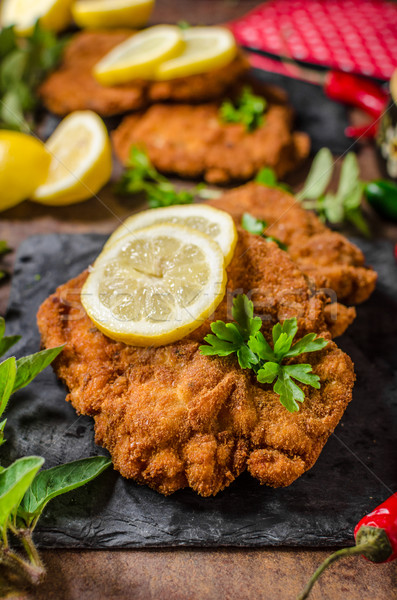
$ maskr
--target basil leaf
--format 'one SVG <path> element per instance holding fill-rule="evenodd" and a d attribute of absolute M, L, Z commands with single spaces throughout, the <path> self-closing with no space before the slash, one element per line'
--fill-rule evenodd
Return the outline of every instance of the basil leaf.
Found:
<path fill-rule="evenodd" d="M 36 474 L 43 464 L 44 458 L 33 456 L 22 458 L 16 461 L 6 469 L 0 473 L 0 529 L 4 530 L 8 519 L 12 511 L 18 506 L 33 480 Z"/>
<path fill-rule="evenodd" d="M 17 372 L 14 387 L 14 392 L 26 386 L 57 357 L 65 346 L 59 346 L 61 347 L 52 348 L 18 359 L 16 363 L 17 367 Z"/>
<path fill-rule="evenodd" d="M 21 339 L 21 336 L 10 336 L 6 337 L 3 337 L 0 341 L 0 357 L 1 357 L 13 346 Z"/>
<path fill-rule="evenodd" d="M 15 379 L 17 370 L 15 357 L 11 357 L 0 364 L 0 416 L 2 415 L 8 403 L 10 397 L 13 392 Z"/>
<path fill-rule="evenodd" d="M 322 148 L 317 154 L 314 159 L 309 173 L 303 188 L 297 195 L 298 200 L 308 199 L 315 200 L 324 194 L 330 182 L 332 176 L 334 163 L 332 154 L 328 148 Z"/>
<path fill-rule="evenodd" d="M 18 516 L 24 520 L 28 527 L 34 518 L 40 515 L 49 501 L 58 496 L 78 488 L 84 485 L 94 479 L 110 466 L 111 462 L 108 458 L 99 456 L 79 460 L 54 467 L 47 470 L 40 471 L 35 477 L 29 488 L 25 494 L 18 509 Z"/>

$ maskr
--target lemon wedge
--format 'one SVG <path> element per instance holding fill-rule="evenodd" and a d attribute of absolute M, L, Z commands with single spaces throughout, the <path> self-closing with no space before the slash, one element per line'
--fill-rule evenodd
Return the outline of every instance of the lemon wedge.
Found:
<path fill-rule="evenodd" d="M 207 317 L 211 315 L 225 295 L 226 275 L 223 255 L 218 244 L 208 236 L 191 228 L 172 224 L 160 224 L 133 232 L 119 239 L 112 245 L 105 248 L 95 262 L 82 290 L 81 299 L 86 312 L 97 328 L 110 338 L 137 346 L 157 346 L 177 341 L 200 326 Z"/>
<path fill-rule="evenodd" d="M 30 197 L 38 186 L 46 179 L 51 159 L 50 155 L 45 148 L 44 144 L 31 136 L 17 132 L 2 130 L 0 134 L 0 211 L 10 208 Z"/>
<path fill-rule="evenodd" d="M 228 29 L 220 27 L 194 27 L 183 31 L 183 38 L 185 42 L 185 50 L 178 56 L 169 60 L 164 60 L 157 68 L 155 72 L 155 78 L 158 80 L 166 80 L 188 76 L 214 70 L 225 66 L 233 60 L 237 52 L 237 48 L 234 36 Z"/>
<path fill-rule="evenodd" d="M 63 120 L 46 143 L 46 147 L 52 157 L 48 176 L 44 183 L 37 188 L 32 198 L 36 202 L 49 205 L 63 205 L 75 203 L 89 198 L 96 194 L 109 180 L 112 172 L 112 161 L 110 140 L 105 125 L 98 115 L 90 111 L 78 111 L 71 114 Z"/>
<path fill-rule="evenodd" d="M 71 21 L 71 7 L 73 0 L 3 0 L 0 11 L 0 21 L 2 27 L 14 25 L 18 34 L 25 36 L 32 33 L 36 22 L 38 19 L 42 28 L 57 32 L 66 28 Z"/>
<path fill-rule="evenodd" d="M 72 7 L 72 15 L 77 25 L 82 28 L 97 29 L 102 28 L 125 27 L 137 28 L 145 25 L 150 17 L 154 4 L 154 0 L 77 0 Z"/>
<path fill-rule="evenodd" d="M 181 29 L 177 26 L 167 25 L 159 25 L 147 29 L 134 35 L 113 49 L 95 65 L 93 73 L 98 82 L 104 85 L 118 85 L 139 78 L 148 79 L 152 78 L 155 70 L 159 64 L 180 54 L 184 48 L 184 43 Z"/>
<path fill-rule="evenodd" d="M 218 244 L 223 252 L 226 266 L 229 264 L 233 256 L 237 240 L 237 231 L 233 219 L 228 213 L 203 204 L 194 204 L 190 205 L 173 206 L 162 208 L 152 209 L 140 212 L 128 218 L 112 235 L 107 242 L 105 247 L 109 247 L 122 237 L 139 229 L 142 229 L 157 224 L 168 223 L 186 226 L 196 230 L 209 236 Z"/>

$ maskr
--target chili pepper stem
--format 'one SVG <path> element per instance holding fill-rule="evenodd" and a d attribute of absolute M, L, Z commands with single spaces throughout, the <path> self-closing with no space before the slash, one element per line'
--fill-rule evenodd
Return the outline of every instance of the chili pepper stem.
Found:
<path fill-rule="evenodd" d="M 364 543 L 348 548 L 341 549 L 335 552 L 328 557 L 318 568 L 314 573 L 308 582 L 304 589 L 298 597 L 297 600 L 304 600 L 308 598 L 311 591 L 314 585 L 325 569 L 327 569 L 331 564 L 340 559 L 347 556 L 350 556 L 364 553 L 372 547 L 372 543 Z"/>

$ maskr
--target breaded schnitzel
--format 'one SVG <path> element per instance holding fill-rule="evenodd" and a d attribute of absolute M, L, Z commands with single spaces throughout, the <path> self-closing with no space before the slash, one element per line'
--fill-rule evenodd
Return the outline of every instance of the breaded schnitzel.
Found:
<path fill-rule="evenodd" d="M 84 31 L 76 34 L 67 46 L 59 69 L 52 73 L 40 87 L 39 93 L 44 104 L 52 112 L 62 116 L 76 110 L 90 109 L 105 117 L 121 114 L 133 110 L 141 109 L 153 102 L 169 100 L 187 102 L 196 102 L 218 98 L 248 70 L 249 64 L 241 52 L 236 57 L 229 65 L 211 72 L 168 81 L 154 82 L 136 80 L 124 85 L 106 87 L 99 84 L 92 74 L 93 67 L 111 50 L 134 33 L 130 30 L 113 30 L 111 31 Z"/>
<path fill-rule="evenodd" d="M 79 413 L 93 416 L 95 421 L 96 442 L 110 451 L 116 469 L 124 476 L 148 485 L 166 495 L 188 486 L 203 496 L 216 495 L 246 469 L 263 484 L 276 487 L 289 485 L 314 464 L 330 434 L 334 430 L 351 398 L 354 379 L 353 362 L 331 340 L 324 350 L 294 360 L 309 362 L 320 379 L 321 389 L 303 386 L 306 398 L 298 413 L 290 413 L 284 408 L 269 384 L 259 384 L 251 372 L 241 369 L 234 358 L 206 357 L 199 352 L 199 345 L 209 328 L 209 320 L 187 337 L 171 345 L 155 348 L 132 347 L 108 339 L 93 326 L 77 298 L 88 273 L 83 274 L 63 286 L 43 303 L 38 314 L 38 323 L 44 347 L 67 344 L 55 363 L 55 371 L 71 390 L 68 399 Z M 239 229 L 239 239 L 234 257 L 228 268 L 228 291 L 234 293 L 250 293 L 257 313 L 263 317 L 263 333 L 270 342 L 272 325 L 295 315 L 299 324 L 298 338 L 312 331 L 330 339 L 324 312 L 327 300 L 323 294 L 315 291 L 292 260 L 272 242 Z M 213 317 L 226 319 L 228 300 L 226 296 Z"/>
<path fill-rule="evenodd" d="M 227 192 L 221 198 L 209 202 L 212 206 L 230 213 L 238 224 L 246 211 L 268 223 L 267 234 L 277 238 L 287 245 L 289 254 L 303 272 L 313 280 L 318 288 L 327 288 L 335 292 L 338 301 L 350 304 L 358 304 L 366 300 L 372 293 L 376 285 L 377 275 L 375 271 L 365 266 L 365 258 L 361 250 L 342 235 L 327 228 L 314 213 L 303 209 L 294 196 L 284 191 L 253 183 L 250 183 Z"/>
<path fill-rule="evenodd" d="M 144 148 L 153 164 L 159 171 L 177 174 L 182 177 L 195 178 L 203 177 L 208 183 L 223 184 L 235 180 L 243 181 L 253 178 L 260 169 L 267 166 L 273 168 L 280 177 L 292 170 L 309 154 L 310 140 L 305 133 L 292 133 L 292 111 L 287 105 L 270 105 L 266 112 L 263 125 L 252 132 L 247 132 L 244 125 L 237 123 L 224 123 L 220 120 L 218 103 L 212 103 L 195 106 L 185 105 L 174 106 L 160 105 L 151 106 L 143 115 L 131 115 L 125 118 L 112 137 L 116 154 L 122 163 L 126 163 L 133 145 Z"/>

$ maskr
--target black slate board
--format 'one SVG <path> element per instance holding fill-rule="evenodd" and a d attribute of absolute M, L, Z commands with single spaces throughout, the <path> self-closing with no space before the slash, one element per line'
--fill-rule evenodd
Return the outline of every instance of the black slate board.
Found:
<path fill-rule="evenodd" d="M 353 527 L 359 518 L 397 489 L 397 298 L 397 267 L 394 261 L 391 242 L 360 242 L 370 263 L 378 270 L 380 277 L 378 288 L 372 298 L 359 309 L 357 320 L 345 337 L 340 339 L 340 345 L 354 360 L 358 377 L 353 400 L 335 434 L 330 439 L 314 468 L 285 490 L 262 487 L 246 473 L 215 498 L 203 499 L 190 490 L 183 490 L 167 498 L 147 488 L 126 480 L 110 469 L 88 486 L 53 501 L 48 507 L 35 536 L 40 547 L 99 548 L 189 546 L 268 546 L 273 545 L 324 546 L 351 543 Z M 7 442 L 0 450 L 2 465 L 24 454 L 38 454 L 45 457 L 47 467 L 66 461 L 106 452 L 94 446 L 93 420 L 87 417 L 77 417 L 72 407 L 64 401 L 65 390 L 49 368 L 28 387 L 14 396 L 7 414 Z M 55 287 L 82 271 L 97 255 L 104 241 L 101 235 L 49 235 L 32 237 L 22 244 L 18 254 L 7 322 L 9 333 L 24 335 L 16 350 L 18 356 L 37 351 L 40 343 L 35 321 L 38 306 Z"/>

